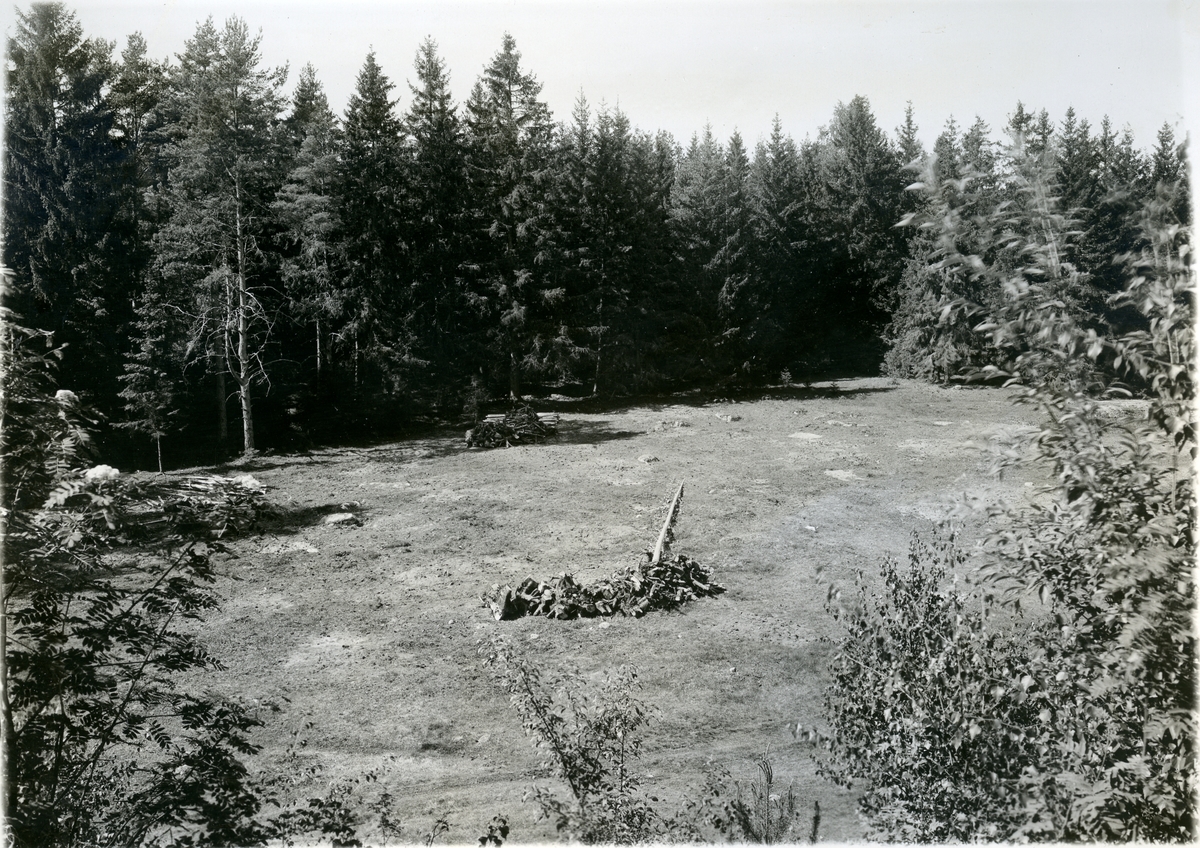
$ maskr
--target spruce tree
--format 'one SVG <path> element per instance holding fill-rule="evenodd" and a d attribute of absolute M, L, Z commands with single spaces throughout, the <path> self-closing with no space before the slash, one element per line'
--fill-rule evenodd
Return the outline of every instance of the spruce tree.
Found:
<path fill-rule="evenodd" d="M 281 229 L 279 236 L 284 248 L 281 260 L 281 271 L 291 319 L 306 328 L 305 335 L 312 345 L 303 343 L 302 361 L 312 361 L 314 375 L 318 381 L 322 379 L 330 359 L 329 342 L 343 313 L 339 283 L 341 264 L 336 242 L 339 220 L 336 191 L 340 133 L 322 88 L 311 65 L 306 65 L 301 71 L 293 102 L 292 112 L 285 123 L 290 134 L 301 139 L 292 167 L 271 208 Z"/>
<path fill-rule="evenodd" d="M 538 316 L 544 279 L 537 265 L 539 241 L 547 224 L 543 212 L 549 187 L 553 133 L 550 112 L 540 97 L 541 85 L 533 75 L 522 70 L 514 39 L 506 32 L 501 47 L 474 86 L 467 104 L 468 142 L 475 242 L 478 259 L 480 294 L 491 302 L 493 328 L 490 347 L 493 371 L 507 374 L 509 396 L 515 399 L 521 396 L 523 372 L 536 363 L 535 342 L 539 336 Z"/>
<path fill-rule="evenodd" d="M 353 387 L 357 393 L 367 389 L 382 400 L 398 391 L 404 383 L 411 346 L 411 323 L 400 310 L 408 243 L 404 237 L 404 213 L 405 157 L 400 119 L 396 115 L 390 93 L 395 86 L 381 70 L 372 51 L 366 58 L 349 101 L 344 122 L 344 140 L 338 171 L 338 205 L 340 212 L 339 246 L 346 265 L 346 276 L 342 285 L 345 299 Z"/>
<path fill-rule="evenodd" d="M 131 314 L 130 264 L 127 248 L 132 235 L 130 218 L 123 214 L 125 155 L 113 141 L 118 132 L 106 91 L 112 80 L 111 47 L 103 41 L 86 39 L 74 14 L 61 3 L 35 4 L 28 13 L 18 11 L 13 35 L 8 39 L 4 131 L 4 167 L 3 262 L 14 274 L 4 304 L 19 313 L 30 326 L 54 332 L 57 343 L 67 345 L 58 379 L 107 412 L 115 405 L 117 360 Z"/>
<path fill-rule="evenodd" d="M 675 237 L 678 271 L 681 281 L 681 296 L 685 298 L 696 325 L 693 330 L 695 343 L 715 350 L 723 330 L 719 310 L 719 295 L 725 280 L 713 262 L 723 245 L 720 223 L 722 216 L 724 185 L 724 149 L 712 134 L 711 126 L 706 125 L 702 133 L 694 135 L 679 159 L 671 196 L 671 223 Z"/>
<path fill-rule="evenodd" d="M 760 290 L 761 276 L 755 272 L 755 242 L 751 216 L 750 183 L 750 163 L 740 134 L 735 131 L 726 147 L 721 173 L 721 192 L 719 214 L 719 248 L 711 263 L 712 270 L 722 279 L 718 299 L 722 321 L 722 335 L 727 353 L 745 376 L 764 376 L 763 369 L 775 365 L 763 357 L 774 358 L 759 334 L 763 303 Z"/>
<path fill-rule="evenodd" d="M 820 302 L 824 327 L 837 330 L 841 340 L 829 335 L 828 344 L 835 357 L 864 366 L 876 357 L 872 345 L 894 300 L 906 251 L 906 235 L 894 225 L 900 220 L 905 181 L 901 162 L 889 139 L 878 127 L 867 100 L 860 96 L 836 107 L 832 121 L 821 133 L 822 152 L 820 163 L 822 229 L 833 237 L 826 243 L 831 250 L 826 287 Z"/>
<path fill-rule="evenodd" d="M 458 395 L 455 387 L 467 370 L 467 361 L 479 355 L 475 348 L 480 318 L 469 297 L 463 265 L 469 261 L 466 218 L 469 201 L 464 130 L 449 89 L 450 77 L 432 39 L 428 38 L 419 46 L 414 65 L 417 81 L 408 85 L 413 99 L 403 123 L 411 146 L 411 164 L 408 174 L 407 207 L 407 241 L 411 245 L 408 268 L 417 357 L 427 363 L 425 382 L 437 406 Z"/>
<path fill-rule="evenodd" d="M 1157 134 L 1157 143 L 1150 155 L 1149 170 L 1149 195 L 1159 192 L 1167 192 L 1171 195 L 1166 201 L 1166 209 L 1176 225 L 1188 227 L 1191 221 L 1190 199 L 1187 175 L 1186 142 L 1176 142 L 1173 128 L 1165 121 Z"/>
<path fill-rule="evenodd" d="M 756 148 L 750 174 L 751 207 L 755 250 L 753 270 L 753 287 L 748 290 L 739 307 L 739 321 L 745 323 L 745 334 L 760 358 L 773 369 L 793 368 L 799 354 L 804 318 L 799 305 L 809 282 L 808 258 L 801 249 L 808 235 L 801 226 L 799 152 L 793 139 L 784 132 L 779 117 L 775 115 L 770 136 Z"/>

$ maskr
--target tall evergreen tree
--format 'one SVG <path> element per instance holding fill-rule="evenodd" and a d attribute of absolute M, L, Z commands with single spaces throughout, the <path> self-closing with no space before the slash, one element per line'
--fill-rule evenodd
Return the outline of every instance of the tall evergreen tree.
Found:
<path fill-rule="evenodd" d="M 492 340 L 493 368 L 507 373 L 509 393 L 512 398 L 520 397 L 523 370 L 537 363 L 534 342 L 546 328 L 541 326 L 544 282 L 538 267 L 539 241 L 546 224 L 542 213 L 549 188 L 553 130 L 550 113 L 545 103 L 539 100 L 541 85 L 534 76 L 522 70 L 514 39 L 506 32 L 501 47 L 474 86 L 467 105 L 468 141 L 475 241 L 482 295 L 490 300 L 494 317 Z"/>
<path fill-rule="evenodd" d="M 132 296 L 127 246 L 131 239 L 131 222 L 123 212 L 124 154 L 113 141 L 118 131 L 105 91 L 113 79 L 109 44 L 85 38 L 75 15 L 59 2 L 34 5 L 28 14 L 18 11 L 13 37 L 8 38 L 4 136 L 4 168 L 3 261 L 14 273 L 6 305 L 23 315 L 29 325 L 55 332 L 57 341 L 68 345 L 59 378 L 105 409 L 111 409 L 116 393 L 117 359 L 131 315 L 129 304 Z"/>
<path fill-rule="evenodd" d="M 350 337 L 353 386 L 358 390 L 365 386 L 389 396 L 402 388 L 411 350 L 411 322 L 400 312 L 405 278 L 404 266 L 408 245 L 404 238 L 404 207 L 405 164 L 402 127 L 390 95 L 394 85 L 381 70 L 373 52 L 367 56 L 347 108 L 344 124 L 344 141 L 338 176 L 338 202 L 341 220 L 340 248 L 346 263 L 346 277 L 343 286 L 348 313 L 347 333 Z"/>
<path fill-rule="evenodd" d="M 1150 192 L 1169 192 L 1170 197 L 1166 199 L 1166 208 L 1176 224 L 1187 227 L 1191 222 L 1190 196 L 1187 175 L 1186 142 L 1176 142 L 1173 129 L 1169 123 L 1164 122 L 1157 135 L 1157 143 L 1150 156 L 1149 170 Z"/>
<path fill-rule="evenodd" d="M 906 166 L 924 159 L 925 155 L 925 150 L 918 136 L 918 128 L 915 121 L 912 102 L 908 101 L 906 105 L 904 124 L 896 130 L 898 152 L 902 163 Z"/>
<path fill-rule="evenodd" d="M 290 135 L 303 137 L 290 171 L 272 206 L 281 230 L 280 238 L 284 246 L 281 267 L 289 314 L 293 321 L 307 328 L 306 335 L 313 342 L 310 351 L 315 377 L 320 381 L 328 370 L 330 337 L 345 311 L 339 284 L 342 267 L 336 241 L 339 224 L 337 201 L 337 175 L 340 135 L 336 121 L 312 65 L 306 65 L 301 71 L 293 100 L 292 111 L 285 123 Z"/>
<path fill-rule="evenodd" d="M 624 385 L 640 388 L 658 388 L 667 381 L 696 380 L 696 369 L 706 369 L 704 348 L 698 350 L 693 332 L 692 302 L 685 296 L 674 261 L 674 243 L 670 220 L 670 200 L 675 172 L 676 145 L 670 134 L 634 132 L 627 149 L 627 191 L 631 216 L 624 226 L 631 235 L 626 267 L 629 274 L 628 301 L 620 318 L 619 337 L 629 341 L 619 350 L 610 352 L 610 386 Z"/>
<path fill-rule="evenodd" d="M 403 122 L 411 147 L 411 167 L 409 172 L 407 241 L 410 245 L 409 270 L 417 356 L 427 363 L 426 385 L 431 387 L 435 403 L 456 396 L 455 384 L 463 379 L 478 331 L 479 309 L 469 296 L 463 265 L 469 261 L 466 214 L 469 201 L 464 130 L 449 89 L 449 75 L 433 40 L 428 38 L 419 47 L 415 60 L 416 82 L 409 85 L 413 100 Z"/>
<path fill-rule="evenodd" d="M 688 146 L 679 158 L 671 198 L 671 222 L 675 235 L 678 272 L 690 313 L 695 317 L 695 342 L 716 349 L 723 330 L 719 310 L 719 295 L 725 280 L 713 262 L 723 245 L 720 223 L 723 209 L 725 150 L 713 135 L 711 126 L 706 125 L 702 133 L 692 137 Z"/>
<path fill-rule="evenodd" d="M 1144 200 L 1143 189 L 1146 166 L 1145 160 L 1134 147 L 1132 132 L 1127 129 L 1119 136 L 1106 115 L 1094 140 L 1095 195 L 1093 204 L 1082 211 L 1084 231 L 1079 248 L 1086 253 L 1085 261 L 1098 294 L 1105 299 L 1105 318 L 1119 330 L 1128 330 L 1142 320 L 1136 309 L 1111 305 L 1107 299 L 1122 290 L 1125 284 L 1124 269 L 1111 258 L 1130 254 L 1141 247 L 1142 236 L 1139 225 L 1139 212 Z"/>
<path fill-rule="evenodd" d="M 225 436 L 224 379 L 229 375 L 235 383 L 241 414 L 243 452 L 250 454 L 256 450 L 253 409 L 253 387 L 266 376 L 263 353 L 270 324 L 267 282 L 271 269 L 263 240 L 270 204 L 280 184 L 279 121 L 284 102 L 279 92 L 287 70 L 261 70 L 258 37 L 252 37 L 244 20 L 232 17 L 219 33 L 209 18 L 185 45 L 173 92 L 179 117 L 171 131 L 169 186 L 165 198 L 171 217 L 155 238 L 160 272 L 182 304 L 189 303 L 191 351 L 204 357 L 217 377 L 219 438 Z"/>
<path fill-rule="evenodd" d="M 744 374 L 754 373 L 760 377 L 766 364 L 758 355 L 766 352 L 757 333 L 763 305 L 758 297 L 761 279 L 755 272 L 755 236 L 752 225 L 750 163 L 741 135 L 735 131 L 726 147 L 721 176 L 721 189 L 718 225 L 720 245 L 711 262 L 712 270 L 721 280 L 718 298 L 722 321 L 722 334 L 728 353 Z"/>
<path fill-rule="evenodd" d="M 859 96 L 835 108 L 833 119 L 820 135 L 824 147 L 819 167 L 822 181 L 821 213 L 833 250 L 826 291 L 821 303 L 822 323 L 854 341 L 855 349 L 843 348 L 840 355 L 865 362 L 863 348 L 881 327 L 893 303 L 906 251 L 906 235 L 894 225 L 900 220 L 904 189 L 907 184 L 901 171 L 902 163 L 886 135 L 878 128 L 866 98 Z M 838 343 L 829 338 L 831 349 Z"/>
<path fill-rule="evenodd" d="M 763 372 L 763 376 L 774 376 L 774 370 L 794 367 L 801 356 L 805 331 L 802 303 L 813 283 L 806 241 L 812 235 L 804 225 L 801 190 L 800 153 L 793 139 L 783 131 L 781 120 L 775 116 L 770 136 L 756 147 L 749 180 L 754 245 L 752 271 L 748 287 L 738 305 L 737 322 L 748 348 L 743 358 L 754 356 L 772 373 Z"/>

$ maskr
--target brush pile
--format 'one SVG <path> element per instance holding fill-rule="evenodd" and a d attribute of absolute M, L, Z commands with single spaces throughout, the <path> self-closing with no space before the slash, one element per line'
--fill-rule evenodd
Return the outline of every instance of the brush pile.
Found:
<path fill-rule="evenodd" d="M 681 484 L 672 502 L 654 551 L 648 554 L 648 561 L 637 566 L 623 569 L 588 586 L 579 585 L 570 573 L 565 572 L 546 581 L 527 578 L 516 587 L 495 585 L 481 597 L 497 621 L 511 620 L 532 614 L 558 619 L 573 619 L 620 614 L 639 617 L 651 611 L 675 609 L 692 600 L 718 595 L 725 589 L 711 580 L 710 570 L 682 554 L 667 554 L 684 489 Z"/>
<path fill-rule="evenodd" d="M 466 431 L 466 441 L 468 447 L 476 446 L 486 448 L 538 442 L 547 437 L 556 433 L 559 417 L 557 413 L 537 413 L 529 405 L 516 408 L 505 414 L 497 414 L 489 415 L 473 429 Z"/>
<path fill-rule="evenodd" d="M 135 484 L 131 491 L 134 498 L 125 519 L 125 526 L 136 535 L 152 537 L 160 531 L 170 527 L 172 532 L 184 532 L 203 538 L 217 539 L 246 532 L 254 527 L 267 510 L 263 485 L 247 474 L 231 478 L 214 475 L 191 475 L 179 477 L 160 476 Z"/>

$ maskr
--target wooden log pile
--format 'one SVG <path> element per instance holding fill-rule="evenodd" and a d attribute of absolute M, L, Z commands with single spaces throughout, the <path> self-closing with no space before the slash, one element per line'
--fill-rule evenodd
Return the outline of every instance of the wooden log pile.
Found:
<path fill-rule="evenodd" d="M 491 414 L 466 433 L 467 447 L 491 448 L 503 446 L 508 447 L 517 444 L 536 443 L 549 436 L 556 434 L 559 421 L 558 413 L 536 413 L 528 404 L 516 408 L 504 414 Z"/>
<path fill-rule="evenodd" d="M 149 542 L 165 534 L 183 534 L 193 537 L 217 539 L 244 533 L 255 527 L 268 509 L 264 486 L 248 474 L 230 478 L 215 475 L 159 476 L 150 479 L 137 481 L 129 485 L 115 504 L 122 531 L 132 539 Z"/>
<path fill-rule="evenodd" d="M 538 615 L 558 619 L 572 619 L 621 614 L 639 617 L 651 611 L 675 609 L 690 601 L 723 593 L 724 588 L 712 580 L 710 570 L 683 554 L 670 554 L 669 547 L 682 498 L 682 483 L 673 499 L 653 551 L 648 553 L 646 562 L 634 567 L 625 568 L 588 586 L 580 585 L 570 573 L 565 572 L 544 582 L 528 577 L 515 587 L 495 585 L 482 596 L 483 603 L 498 621 L 510 620 L 529 615 Z"/>

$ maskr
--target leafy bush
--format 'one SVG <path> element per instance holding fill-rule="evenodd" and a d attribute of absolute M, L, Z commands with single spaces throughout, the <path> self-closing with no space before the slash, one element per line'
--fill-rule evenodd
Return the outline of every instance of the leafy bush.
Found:
<path fill-rule="evenodd" d="M 653 709 L 635 697 L 637 670 L 626 665 L 607 677 L 598 695 L 588 694 L 577 675 L 567 675 L 545 678 L 538 669 L 517 655 L 501 636 L 481 644 L 481 652 L 510 696 L 526 730 L 546 757 L 546 764 L 568 784 L 572 799 L 564 801 L 544 787 L 535 787 L 531 794 L 541 808 L 542 816 L 554 821 L 559 831 L 586 844 L 647 842 L 663 839 L 669 824 L 650 802 L 658 800 L 643 794 L 634 765 L 641 749 L 640 732 L 653 714 Z"/>
<path fill-rule="evenodd" d="M 568 785 L 572 798 L 566 802 L 544 787 L 533 787 L 528 795 L 539 804 L 542 817 L 552 820 L 564 836 L 584 843 L 711 842 L 718 838 L 771 844 L 794 838 L 799 817 L 798 802 L 791 784 L 783 795 L 777 792 L 772 764 L 767 753 L 754 759 L 760 777 L 746 785 L 734 780 L 727 770 L 708 762 L 704 787 L 690 791 L 681 808 L 671 816 L 660 811 L 661 799 L 644 791 L 635 767 L 641 751 L 640 732 L 657 711 L 637 698 L 637 669 L 625 665 L 609 676 L 593 694 L 576 673 L 546 676 L 511 647 L 500 635 L 480 643 L 480 653 L 510 697 L 527 733 L 545 755 L 545 765 Z M 820 818 L 819 805 L 815 805 L 809 841 L 816 842 Z"/>
<path fill-rule="evenodd" d="M 217 607 L 213 558 L 225 537 L 250 529 L 265 505 L 262 489 L 251 478 L 187 477 L 139 483 L 105 465 L 90 466 L 91 420 L 72 392 L 54 389 L 54 366 L 58 353 L 48 335 L 24 330 L 8 312 L 1 353 L 6 390 L 0 397 L 0 451 L 5 483 L 2 512 L 4 575 L 0 637 L 5 658 L 2 709 L 5 778 L 3 815 L 15 846 L 254 845 L 300 833 L 323 833 L 339 845 L 358 844 L 345 794 L 309 800 L 307 806 L 268 816 L 265 807 L 278 804 L 267 775 L 251 773 L 246 761 L 260 749 L 251 738 L 261 719 L 242 705 L 213 694 L 186 691 L 179 685 L 182 675 L 221 667 L 194 634 L 205 615 Z"/>
<path fill-rule="evenodd" d="M 1068 301 L 1070 269 L 1060 262 L 1061 222 L 1037 204 L 1007 210 L 1004 250 L 1023 262 L 1007 264 L 956 250 L 954 217 L 926 222 L 940 236 L 940 269 L 1004 294 L 975 329 L 988 334 L 1005 367 L 989 366 L 981 373 L 1017 389 L 1017 400 L 1040 409 L 1044 426 L 998 447 L 997 472 L 1032 463 L 1054 475 L 1047 499 L 1023 510 L 993 508 L 982 595 L 967 597 L 941 585 L 960 560 L 952 548 L 913 547 L 909 574 L 884 565 L 884 596 L 872 602 L 860 589 L 860 609 L 841 614 L 849 629 L 833 663 L 834 679 L 826 704 L 833 729 L 831 776 L 865 781 L 864 807 L 876 830 L 893 839 L 1153 840 L 1186 842 L 1195 838 L 1196 744 L 1195 544 L 1194 287 L 1187 231 L 1175 217 L 1174 189 L 1164 185 L 1143 215 L 1143 252 L 1123 258 L 1129 282 L 1116 301 L 1139 309 L 1146 328 L 1108 336 L 1082 324 Z M 1114 420 L 1094 397 L 1097 366 L 1122 377 L 1147 395 L 1147 415 L 1140 421 Z M 962 298 L 943 305 L 946 315 L 980 315 L 982 306 Z M 992 631 L 984 624 L 997 603 L 1019 617 Z M 1020 603 L 1035 593 L 1045 605 L 1027 621 L 1020 617 Z M 1034 175 L 1027 196 L 1046 196 Z"/>
<path fill-rule="evenodd" d="M 876 837 L 894 841 L 959 842 L 1009 838 L 1020 824 L 1024 805 L 1018 785 L 1026 768 L 1040 763 L 1036 748 L 1044 744 L 1047 730 L 1042 711 L 1047 694 L 1027 677 L 1029 627 L 989 629 L 979 601 L 945 585 L 948 577 L 963 565 L 963 557 L 950 540 L 932 548 L 913 538 L 906 572 L 891 558 L 882 564 L 883 593 L 874 598 L 860 573 L 854 602 L 844 608 L 831 601 L 828 608 L 845 626 L 846 634 L 831 664 L 832 682 L 826 694 L 825 711 L 832 728 L 834 758 L 823 766 L 824 773 L 843 786 L 859 780 L 866 784 L 861 804 Z"/>

